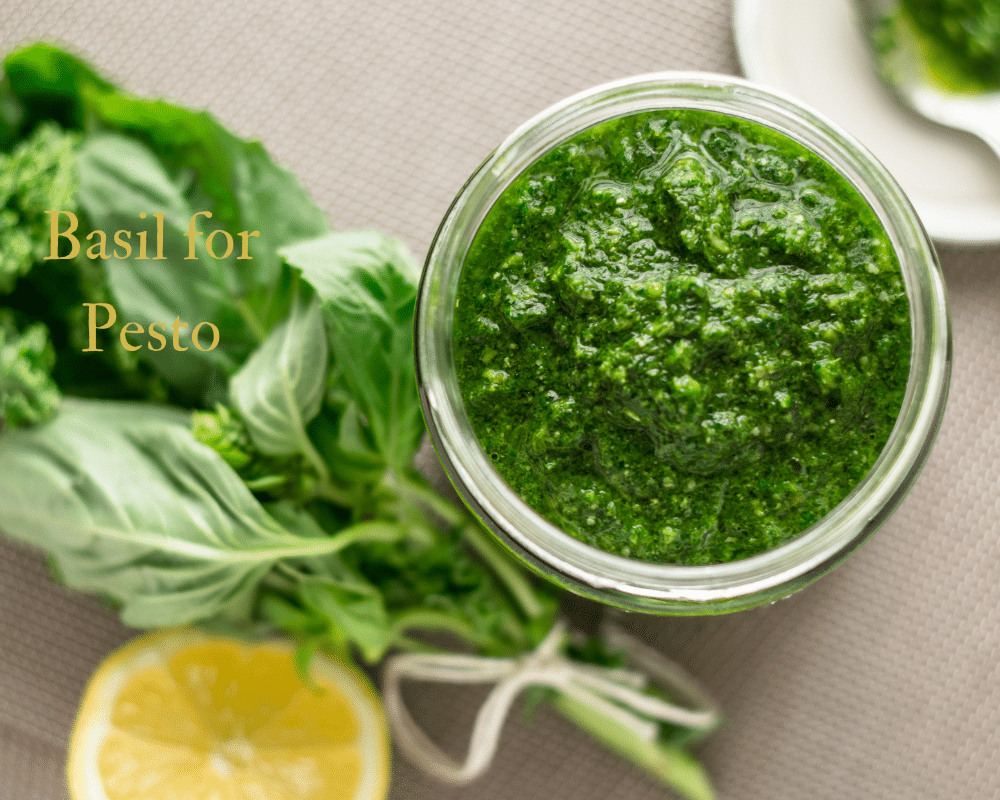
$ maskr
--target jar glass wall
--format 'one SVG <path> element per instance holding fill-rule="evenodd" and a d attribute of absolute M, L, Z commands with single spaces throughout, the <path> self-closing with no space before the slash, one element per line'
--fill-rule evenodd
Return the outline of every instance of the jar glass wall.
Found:
<path fill-rule="evenodd" d="M 530 567 L 572 591 L 624 608 L 671 614 L 721 613 L 751 607 L 789 594 L 835 566 L 881 526 L 912 486 L 936 435 L 947 394 L 951 355 L 950 328 L 945 291 L 934 251 L 911 205 L 886 170 L 848 135 L 792 99 L 731 77 L 692 73 L 658 73 L 602 85 L 561 102 L 521 126 L 481 166 L 457 196 L 442 223 L 428 255 L 418 298 L 416 329 L 417 371 L 425 417 L 433 444 L 454 486 L 478 518 Z M 806 147 L 835 168 L 871 206 L 886 231 L 902 269 L 910 310 L 912 341 L 909 376 L 902 406 L 887 444 L 869 473 L 832 511 L 787 543 L 750 558 L 712 565 L 684 566 L 646 562 L 601 551 L 559 530 L 521 500 L 502 479 L 477 440 L 464 405 L 457 376 L 454 349 L 455 302 L 462 268 L 471 244 L 488 211 L 517 176 L 552 148 L 600 122 L 649 110 L 678 108 L 698 109 L 741 118 L 778 131 Z"/>

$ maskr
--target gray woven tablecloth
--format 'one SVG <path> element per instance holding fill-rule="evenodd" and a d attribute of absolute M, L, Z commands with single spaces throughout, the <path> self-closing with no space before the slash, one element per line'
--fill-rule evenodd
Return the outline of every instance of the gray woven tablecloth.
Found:
<path fill-rule="evenodd" d="M 41 37 L 68 45 L 138 94 L 164 96 L 187 106 L 207 107 L 240 135 L 261 139 L 277 159 L 296 173 L 338 227 L 373 226 L 401 237 L 422 255 L 455 192 L 486 154 L 522 121 L 558 99 L 606 80 L 661 69 L 698 69 L 736 73 L 727 0 L 567 0 L 563 2 L 424 0 L 381 2 L 198 3 L 6 0 L 0 9 L 0 50 Z M 846 564 L 808 589 L 778 604 L 728 617 L 685 619 L 631 618 L 634 629 L 695 672 L 720 700 L 729 724 L 700 749 L 725 800 L 997 798 L 1000 773 L 1000 548 L 998 540 L 1000 337 L 1000 249 L 942 251 L 954 319 L 955 363 L 951 397 L 939 441 L 917 485 L 894 518 Z M 0 543 L 0 797 L 24 800 L 63 798 L 65 747 L 80 693 L 92 669 L 107 653 L 133 635 L 97 602 L 55 586 L 37 555 Z M 393 798 L 532 798 L 590 800 L 661 798 L 670 794 L 544 708 L 532 720 L 510 719 L 494 768 L 480 782 L 462 790 L 442 787 L 395 758 Z M 414 705 L 446 745 L 461 749 L 476 694 L 433 687 L 414 694 Z"/>

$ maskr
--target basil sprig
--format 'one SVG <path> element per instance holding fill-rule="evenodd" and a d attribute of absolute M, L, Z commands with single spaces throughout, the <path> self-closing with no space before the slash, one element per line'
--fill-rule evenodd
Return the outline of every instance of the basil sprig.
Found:
<path fill-rule="evenodd" d="M 207 114 L 130 96 L 71 54 L 40 44 L 7 56 L 0 100 L 0 243 L 9 243 L 0 260 L 0 514 L 0 530 L 47 552 L 67 586 L 101 595 L 119 608 L 125 622 L 138 628 L 195 623 L 282 630 L 300 641 L 298 661 L 304 672 L 317 649 L 375 663 L 391 649 L 418 650 L 439 648 L 442 635 L 486 655 L 519 656 L 535 648 L 554 626 L 558 599 L 553 588 L 532 581 L 463 509 L 441 496 L 413 466 L 424 432 L 413 366 L 414 263 L 402 243 L 372 231 L 330 232 L 324 217 L 292 175 L 273 163 L 259 143 L 240 140 Z M 44 259 L 49 241 L 38 208 L 58 208 L 79 215 L 81 243 L 90 230 L 133 229 L 140 213 L 163 213 L 164 259 Z M 654 741 L 637 742 L 556 694 L 555 708 L 683 794 L 697 800 L 712 797 L 704 771 L 686 752 L 685 732 L 663 725 Z M 123 350 L 116 340 L 123 322 L 169 322 L 175 318 L 215 324 L 221 335 L 217 350 Z M 232 237 L 254 229 L 253 259 L 214 258 L 200 236 L 191 259 L 185 234 L 192 214 L 204 211 Z M 83 353 L 84 303 L 113 303 L 120 317 L 98 353 Z M 609 664 L 617 659 L 592 641 L 569 652 L 579 662 Z"/>

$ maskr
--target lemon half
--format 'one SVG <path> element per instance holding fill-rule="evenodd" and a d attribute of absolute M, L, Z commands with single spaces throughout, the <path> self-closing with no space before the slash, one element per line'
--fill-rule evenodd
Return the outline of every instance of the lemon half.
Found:
<path fill-rule="evenodd" d="M 74 800 L 383 800 L 388 788 L 389 746 L 383 709 L 368 683 L 352 668 L 318 655 L 312 661 L 311 674 L 319 689 L 305 685 L 294 668 L 292 643 L 270 642 L 252 645 L 187 629 L 142 636 L 109 657 L 97 670 L 87 687 L 71 740 L 68 767 L 69 789 Z"/>

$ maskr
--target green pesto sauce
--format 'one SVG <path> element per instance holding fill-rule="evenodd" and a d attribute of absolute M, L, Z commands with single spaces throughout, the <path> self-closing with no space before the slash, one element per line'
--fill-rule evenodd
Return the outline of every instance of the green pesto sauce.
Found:
<path fill-rule="evenodd" d="M 960 91 L 1000 90 L 1000 0 L 902 0 L 901 5 L 920 38 L 929 67 L 937 78 L 949 88 Z"/>
<path fill-rule="evenodd" d="M 562 530 L 598 548 L 630 557 L 664 563 L 707 564 L 744 558 L 784 543 L 830 511 L 864 477 L 886 443 L 901 404 L 908 373 L 910 342 L 909 310 L 898 261 L 873 210 L 837 172 L 802 146 L 761 125 L 706 111 L 672 110 L 641 113 L 599 124 L 546 154 L 518 177 L 492 208 L 478 232 L 463 267 L 456 305 L 455 342 L 459 383 L 476 436 L 504 480 L 532 507 Z"/>

